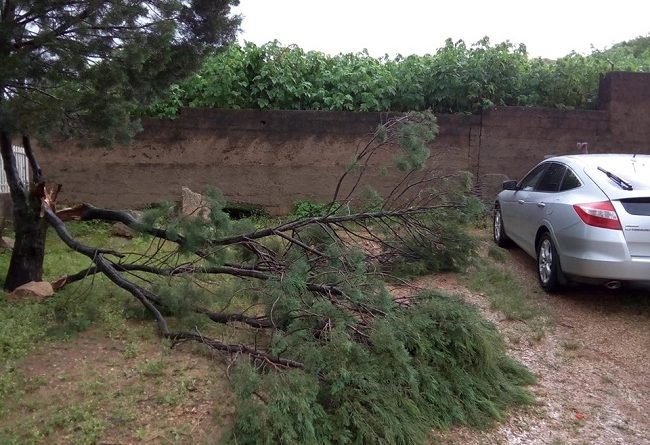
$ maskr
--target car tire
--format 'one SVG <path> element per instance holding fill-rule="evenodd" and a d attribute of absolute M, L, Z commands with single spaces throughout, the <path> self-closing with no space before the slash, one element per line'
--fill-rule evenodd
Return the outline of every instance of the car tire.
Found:
<path fill-rule="evenodd" d="M 564 286 L 566 282 L 560 265 L 559 256 L 549 233 L 545 232 L 541 237 L 538 243 L 537 248 L 538 279 L 541 287 L 547 292 L 553 292 L 561 290 Z"/>
<path fill-rule="evenodd" d="M 506 234 L 501 213 L 500 208 L 496 207 L 493 214 L 493 237 L 494 241 L 499 247 L 506 248 L 511 245 L 511 241 Z"/>

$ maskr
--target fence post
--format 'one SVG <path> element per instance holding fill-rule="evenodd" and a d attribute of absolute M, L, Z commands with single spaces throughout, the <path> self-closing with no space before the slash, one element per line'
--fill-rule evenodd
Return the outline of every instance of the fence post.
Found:
<path fill-rule="evenodd" d="M 11 208 L 11 199 L 9 195 L 10 191 L 3 164 L 0 158 L 0 222 L 3 228 L 5 219 L 12 219 Z M 23 184 L 28 185 L 29 181 L 29 167 L 27 157 L 23 147 L 17 146 L 12 146 L 16 162 L 16 165 L 19 177 Z"/>

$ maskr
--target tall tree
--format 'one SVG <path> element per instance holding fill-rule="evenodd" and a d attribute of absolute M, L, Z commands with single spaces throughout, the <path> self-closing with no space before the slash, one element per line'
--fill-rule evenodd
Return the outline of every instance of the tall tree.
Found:
<path fill-rule="evenodd" d="M 40 203 L 44 196 L 44 176 L 32 149 L 31 138 L 48 141 L 51 135 L 83 136 L 86 140 L 101 144 L 127 141 L 138 129 L 137 112 L 160 95 L 170 83 L 179 80 L 195 68 L 204 55 L 233 41 L 241 19 L 231 14 L 231 7 L 238 4 L 238 0 L 158 0 L 152 1 L 112 0 L 0 0 L 0 148 L 12 199 L 16 241 L 4 288 L 10 290 L 28 281 L 41 280 L 46 228 Z M 12 145 L 17 140 L 22 141 L 31 167 L 32 184 L 22 184 L 18 176 Z"/>

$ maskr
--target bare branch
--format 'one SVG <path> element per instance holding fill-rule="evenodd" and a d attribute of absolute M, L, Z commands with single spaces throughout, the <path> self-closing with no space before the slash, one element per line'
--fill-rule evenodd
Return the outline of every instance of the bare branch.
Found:
<path fill-rule="evenodd" d="M 187 247 L 184 237 L 180 235 L 171 237 L 164 229 L 146 227 L 138 221 L 130 214 L 124 211 L 99 208 L 93 206 L 85 203 L 74 207 L 62 210 L 57 212 L 57 216 L 63 221 L 78 220 L 82 221 L 97 220 L 101 220 L 111 222 L 120 222 L 139 232 L 148 234 L 163 239 L 177 243 L 183 247 Z"/>

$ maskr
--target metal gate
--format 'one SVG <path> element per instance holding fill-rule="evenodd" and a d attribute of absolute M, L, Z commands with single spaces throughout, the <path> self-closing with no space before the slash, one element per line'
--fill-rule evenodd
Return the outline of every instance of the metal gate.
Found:
<path fill-rule="evenodd" d="M 23 147 L 17 146 L 13 146 L 13 149 L 16 160 L 18 173 L 19 177 L 23 184 L 27 185 L 29 180 L 29 170 L 28 161 Z M 3 164 L 0 158 L 0 193 L 8 193 L 10 192 Z"/>

